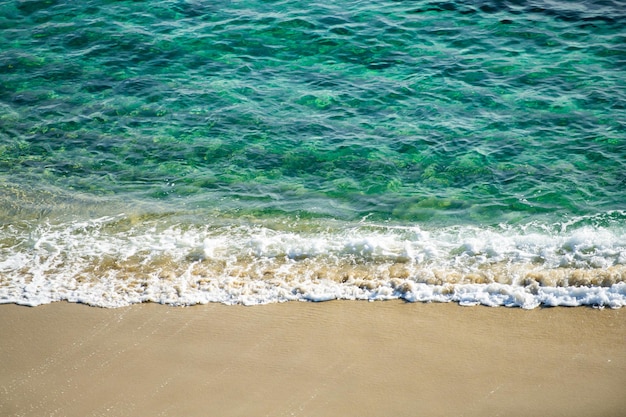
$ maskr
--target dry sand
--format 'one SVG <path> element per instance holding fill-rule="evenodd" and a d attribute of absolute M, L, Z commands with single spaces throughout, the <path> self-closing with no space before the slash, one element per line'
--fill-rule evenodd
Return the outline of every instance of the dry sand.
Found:
<path fill-rule="evenodd" d="M 34 308 L 0 305 L 0 416 L 358 416 L 626 416 L 626 310 L 596 310 L 588 308 L 516 309 L 460 306 L 453 304 L 407 304 L 399 302 L 361 302 L 291 303 L 250 307 L 214 305 L 179 308 L 148 304 L 119 309 L 101 309 L 62 302 Z"/>

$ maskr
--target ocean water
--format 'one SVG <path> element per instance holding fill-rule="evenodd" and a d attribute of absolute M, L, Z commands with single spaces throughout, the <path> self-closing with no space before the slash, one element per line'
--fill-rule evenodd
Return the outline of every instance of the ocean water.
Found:
<path fill-rule="evenodd" d="M 184 0 L 134 1 L 21 0 L 0 2 L 0 302 L 36 305 L 65 300 L 110 308 L 148 301 L 176 305 L 215 302 L 253 304 L 288 301 L 344 299 L 434 301 L 523 307 L 584 305 L 618 308 L 626 305 L 626 6 L 618 0 L 560 1 L 335 1 L 331 2 Z"/>

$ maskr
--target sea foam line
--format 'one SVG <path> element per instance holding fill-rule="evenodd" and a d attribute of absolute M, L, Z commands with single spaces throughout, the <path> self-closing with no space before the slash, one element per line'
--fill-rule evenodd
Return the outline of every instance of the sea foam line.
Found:
<path fill-rule="evenodd" d="M 592 226 L 587 222 L 579 226 L 559 229 L 502 227 L 498 228 L 454 227 L 426 231 L 416 227 L 350 224 L 332 228 L 318 226 L 312 231 L 302 227 L 277 229 L 260 225 L 208 226 L 186 226 L 157 223 L 130 223 L 122 216 L 73 223 L 30 227 L 6 226 L 0 230 L 0 302 L 33 305 L 65 300 L 105 307 L 115 307 L 148 301 L 176 305 L 218 302 L 229 304 L 258 304 L 296 300 L 319 301 L 333 299 L 385 300 L 397 298 L 412 301 L 515 306 L 533 308 L 542 305 L 592 305 L 618 308 L 624 305 L 624 282 L 626 278 L 626 238 L 620 221 L 616 227 Z"/>
<path fill-rule="evenodd" d="M 175 284 L 148 285 L 140 291 L 132 291 L 112 282 L 101 282 L 87 288 L 61 288 L 26 286 L 19 291 L 12 291 L 6 288 L 0 288 L 0 303 L 12 303 L 33 306 L 60 301 L 77 302 L 99 307 L 116 308 L 144 302 L 152 302 L 177 306 L 213 303 L 255 305 L 291 301 L 363 300 L 374 301 L 400 299 L 410 302 L 455 302 L 467 306 L 475 305 L 517 307 L 531 309 L 541 306 L 585 306 L 619 308 L 626 306 L 626 283 L 622 282 L 608 287 L 538 287 L 530 288 L 498 283 L 484 284 L 457 284 L 431 285 L 407 280 L 399 284 L 388 284 L 372 288 L 326 280 L 315 282 L 304 282 L 294 285 L 256 280 L 237 285 L 225 280 L 201 289 L 193 288 L 182 282 Z"/>

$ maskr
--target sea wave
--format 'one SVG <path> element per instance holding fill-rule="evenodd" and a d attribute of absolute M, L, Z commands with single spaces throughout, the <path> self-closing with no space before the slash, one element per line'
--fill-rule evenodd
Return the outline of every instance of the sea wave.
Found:
<path fill-rule="evenodd" d="M 588 305 L 617 308 L 626 305 L 626 237 L 623 212 L 612 212 L 556 223 L 537 223 L 483 227 L 464 225 L 434 228 L 383 223 L 285 220 L 274 222 L 215 222 L 205 225 L 176 223 L 162 219 L 138 222 L 126 215 L 54 224 L 11 224 L 0 227 L 0 302 L 36 305 L 65 300 L 103 307 L 117 307 L 144 302 L 184 305 L 213 302 L 232 304 L 259 304 L 297 300 L 363 299 L 372 300 L 402 299 L 409 301 L 516 306 L 527 308 L 561 305 Z"/>

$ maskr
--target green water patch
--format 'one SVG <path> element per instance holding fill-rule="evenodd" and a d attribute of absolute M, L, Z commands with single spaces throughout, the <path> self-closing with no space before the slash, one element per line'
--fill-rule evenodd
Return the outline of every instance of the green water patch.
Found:
<path fill-rule="evenodd" d="M 624 80 L 624 14 L 617 9 L 544 5 L 540 8 L 502 3 L 439 2 L 312 5 L 302 3 L 258 2 L 87 2 L 28 1 L 1 5 L 0 58 L 0 167 L 3 180 L 21 187 L 55 187 L 75 193 L 179 204 L 189 209 L 221 204 L 225 210 L 338 217 L 356 219 L 369 215 L 381 220 L 496 222 L 501 219 L 564 213 L 581 214 L 621 208 L 626 200 L 626 84 Z"/>

